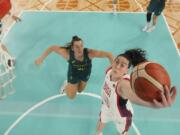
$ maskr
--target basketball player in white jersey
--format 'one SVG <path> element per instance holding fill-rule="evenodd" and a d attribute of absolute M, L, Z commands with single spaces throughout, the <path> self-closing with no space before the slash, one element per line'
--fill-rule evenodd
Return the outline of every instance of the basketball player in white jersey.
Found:
<path fill-rule="evenodd" d="M 127 75 L 128 70 L 131 66 L 135 66 L 140 63 L 143 62 L 147 61 L 146 56 L 144 51 L 140 49 L 130 49 L 132 50 L 128 50 L 124 53 L 117 56 L 114 61 L 111 67 L 107 69 L 106 74 L 105 80 L 103 85 L 102 94 L 102 105 L 100 114 L 100 118 L 98 122 L 96 131 L 96 135 L 102 135 L 102 130 L 107 122 L 113 121 L 115 124 L 119 135 L 127 135 L 129 127 L 131 126 L 133 111 L 131 105 L 130 101 L 133 103 L 144 106 L 154 108 L 162 108 L 171 106 L 174 102 L 176 97 L 176 88 L 174 87 L 171 88 L 171 93 L 168 91 L 170 91 L 166 85 L 164 88 L 166 94 L 164 95 L 162 92 L 162 101 L 161 103 L 155 100 L 154 101 L 153 103 L 142 100 L 133 92 L 131 88 L 129 79 L 129 75 Z"/>

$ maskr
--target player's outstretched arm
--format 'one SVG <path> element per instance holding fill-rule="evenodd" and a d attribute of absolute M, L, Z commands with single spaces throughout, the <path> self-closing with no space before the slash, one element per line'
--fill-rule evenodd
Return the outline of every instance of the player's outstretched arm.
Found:
<path fill-rule="evenodd" d="M 114 58 L 112 54 L 112 53 L 109 52 L 96 50 L 92 49 L 88 49 L 89 53 L 89 57 L 92 58 L 108 58 L 108 59 L 112 65 Z"/>
<path fill-rule="evenodd" d="M 69 59 L 68 50 L 64 48 L 57 45 L 53 45 L 55 46 L 52 46 L 45 50 L 45 51 L 40 57 L 35 60 L 35 64 L 40 65 L 44 60 L 50 53 L 54 52 L 60 55 L 65 59 L 68 60 Z"/>

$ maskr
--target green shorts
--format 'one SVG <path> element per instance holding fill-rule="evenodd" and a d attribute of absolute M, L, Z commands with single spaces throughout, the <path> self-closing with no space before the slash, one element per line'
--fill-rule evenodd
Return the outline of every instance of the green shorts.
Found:
<path fill-rule="evenodd" d="M 155 0 L 151 0 L 148 7 L 147 6 L 147 11 L 152 13 L 153 11 L 155 15 L 158 16 L 160 15 L 165 7 L 165 0 L 159 0 L 161 1 Z"/>
<path fill-rule="evenodd" d="M 90 77 L 91 71 L 87 71 L 89 72 L 75 73 L 68 72 L 68 77 L 67 78 L 68 82 L 72 84 L 76 84 L 80 82 L 81 81 L 87 82 L 88 81 Z"/>

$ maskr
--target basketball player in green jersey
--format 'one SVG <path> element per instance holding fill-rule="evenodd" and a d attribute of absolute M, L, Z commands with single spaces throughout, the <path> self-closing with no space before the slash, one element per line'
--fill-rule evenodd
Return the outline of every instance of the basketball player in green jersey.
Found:
<path fill-rule="evenodd" d="M 151 32 L 155 29 L 157 22 L 158 16 L 161 15 L 161 14 L 165 7 L 165 4 L 166 0 L 151 0 L 147 8 L 147 13 L 146 15 L 147 23 L 143 29 L 143 31 L 147 32 Z M 152 13 L 154 13 L 153 17 L 153 21 L 151 25 L 151 19 Z"/>
<path fill-rule="evenodd" d="M 109 59 L 110 63 L 114 62 L 113 61 L 113 57 L 111 53 L 107 52 L 101 51 L 85 48 L 84 47 L 82 39 L 77 36 L 73 36 L 72 40 L 68 45 L 67 47 L 57 46 L 52 46 L 47 49 L 35 62 L 37 65 L 41 64 L 48 55 L 52 52 L 54 52 L 60 55 L 65 59 L 67 60 L 69 64 L 68 68 L 67 79 L 67 83 L 62 90 L 62 91 L 65 90 L 67 95 L 70 99 L 73 99 L 76 95 L 77 92 L 81 92 L 85 89 L 87 82 L 89 79 L 91 72 L 92 64 L 91 62 L 93 58 L 105 58 Z"/>

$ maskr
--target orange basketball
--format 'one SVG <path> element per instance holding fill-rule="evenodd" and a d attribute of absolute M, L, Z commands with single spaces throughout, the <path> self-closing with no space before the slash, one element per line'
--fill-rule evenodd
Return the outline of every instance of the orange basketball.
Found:
<path fill-rule="evenodd" d="M 160 93 L 162 92 L 164 93 L 163 85 L 167 85 L 170 89 L 170 78 L 167 72 L 164 67 L 159 64 L 152 62 L 145 62 L 140 64 L 135 67 L 134 68 L 131 74 L 131 86 L 132 88 L 138 96 L 142 99 L 146 101 L 148 101 L 152 102 L 154 98 L 155 99 L 159 101 L 162 101 Z"/>
<path fill-rule="evenodd" d="M 8 13 L 11 8 L 11 5 L 10 0 L 0 0 L 0 20 Z"/>

